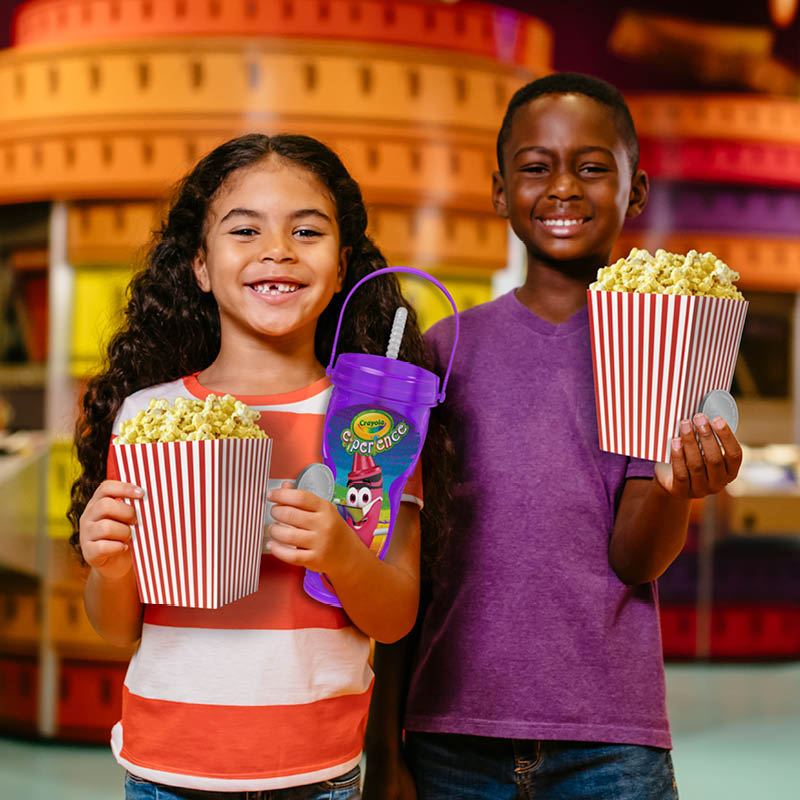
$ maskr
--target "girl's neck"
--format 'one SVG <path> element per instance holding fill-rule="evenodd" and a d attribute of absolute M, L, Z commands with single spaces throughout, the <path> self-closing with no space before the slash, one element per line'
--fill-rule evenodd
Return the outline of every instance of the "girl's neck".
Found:
<path fill-rule="evenodd" d="M 597 267 L 594 258 L 591 263 L 578 262 L 567 264 L 559 264 L 557 268 L 550 264 L 529 257 L 526 282 L 515 291 L 517 299 L 539 317 L 554 324 L 559 324 L 570 318 L 587 303 L 586 292 L 590 283 L 596 279 Z"/>
<path fill-rule="evenodd" d="M 288 337 L 279 341 L 262 340 L 233 336 L 229 333 L 221 337 L 222 342 L 219 354 L 212 364 L 197 375 L 201 386 L 217 392 L 254 396 L 283 394 L 304 388 L 325 376 L 325 369 L 315 357 L 313 336 Z"/>

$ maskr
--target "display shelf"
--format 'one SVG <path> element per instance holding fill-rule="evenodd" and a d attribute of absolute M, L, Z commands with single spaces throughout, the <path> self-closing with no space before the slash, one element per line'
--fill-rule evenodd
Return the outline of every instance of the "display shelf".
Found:
<path fill-rule="evenodd" d="M 800 143 L 800 104 L 795 99 L 752 95 L 713 95 L 660 93 L 651 95 L 632 94 L 626 97 L 639 137 L 654 139 L 670 139 L 701 138 L 796 143 Z"/>
<path fill-rule="evenodd" d="M 14 44 L 19 47 L 42 46 L 182 36 L 256 36 L 260 37 L 342 39 L 386 45 L 390 44 L 441 49 L 516 64 L 538 71 L 549 68 L 552 50 L 552 36 L 548 26 L 536 18 L 507 9 L 497 9 L 488 4 L 471 2 L 452 6 L 405 0 L 388 3 L 377 0 L 252 0 L 237 3 L 218 0 L 182 0 L 172 3 L 147 0 L 33 0 L 20 6 L 14 25 Z"/>
<path fill-rule="evenodd" d="M 758 234 L 781 238 L 800 237 L 800 194 L 795 191 L 750 187 L 720 186 L 669 182 L 656 180 L 651 185 L 645 210 L 640 216 L 625 222 L 626 231 L 649 229 L 673 232 L 702 230 L 737 234 Z"/>
<path fill-rule="evenodd" d="M 743 142 L 718 139 L 654 139 L 642 137 L 640 141 L 640 164 L 653 178 L 714 183 L 772 186 L 794 188 L 800 186 L 800 143 L 766 142 Z"/>
<path fill-rule="evenodd" d="M 46 377 L 46 365 L 37 363 L 7 364 L 0 363 L 0 389 L 5 388 L 44 388 Z"/>
<path fill-rule="evenodd" d="M 26 434 L 24 448 L 10 455 L 0 456 L 0 507 L 3 511 L 0 527 L 0 567 L 16 570 L 24 574 L 35 576 L 40 574 L 41 566 L 40 544 L 44 521 L 42 511 L 42 504 L 36 499 L 43 497 L 46 478 L 47 456 L 46 438 L 41 434 Z"/>

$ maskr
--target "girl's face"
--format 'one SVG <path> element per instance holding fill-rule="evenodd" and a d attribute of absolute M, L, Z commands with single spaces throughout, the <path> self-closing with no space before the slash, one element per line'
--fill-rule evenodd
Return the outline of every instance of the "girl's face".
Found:
<path fill-rule="evenodd" d="M 345 273 L 347 252 L 342 249 L 333 200 L 321 181 L 310 172 L 272 155 L 262 163 L 234 172 L 220 188 L 211 203 L 206 223 L 205 248 L 195 257 L 194 270 L 200 289 L 212 292 L 219 308 L 222 335 L 289 340 L 313 339 L 318 318 L 343 283 Z"/>

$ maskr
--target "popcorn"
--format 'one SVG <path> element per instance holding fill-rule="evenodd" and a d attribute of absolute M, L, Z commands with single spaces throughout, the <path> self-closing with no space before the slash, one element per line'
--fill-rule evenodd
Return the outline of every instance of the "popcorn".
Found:
<path fill-rule="evenodd" d="M 743 296 L 733 284 L 741 276 L 710 252 L 699 254 L 695 249 L 684 255 L 670 253 L 662 249 L 657 250 L 654 257 L 648 250 L 633 248 L 627 258 L 619 259 L 615 264 L 601 268 L 597 274 L 597 281 L 590 285 L 590 290 L 596 290 L 667 294 L 694 295 L 743 300 Z"/>
<path fill-rule="evenodd" d="M 221 397 L 209 393 L 205 401 L 178 397 L 173 404 L 163 398 L 151 400 L 148 408 L 139 412 L 134 418 L 124 421 L 121 425 L 119 434 L 113 443 L 118 445 L 220 439 L 268 438 L 266 434 L 256 423 L 261 414 L 230 395 Z"/>

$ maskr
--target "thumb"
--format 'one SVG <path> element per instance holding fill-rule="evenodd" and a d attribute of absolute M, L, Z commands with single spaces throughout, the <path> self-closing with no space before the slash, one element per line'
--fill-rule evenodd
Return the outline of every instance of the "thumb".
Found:
<path fill-rule="evenodd" d="M 663 463 L 660 462 L 655 464 L 654 474 L 654 478 L 661 486 L 665 491 L 670 492 L 673 484 L 673 470 L 671 464 Z"/>

